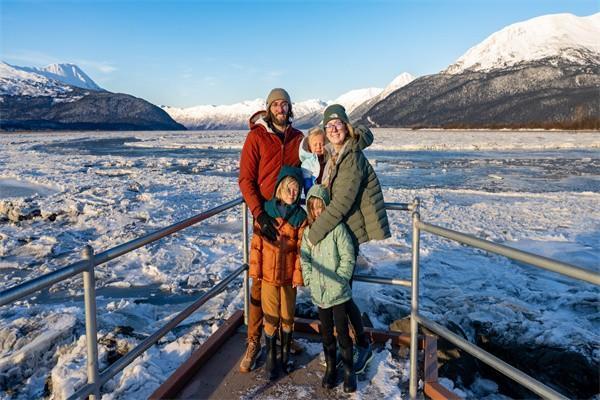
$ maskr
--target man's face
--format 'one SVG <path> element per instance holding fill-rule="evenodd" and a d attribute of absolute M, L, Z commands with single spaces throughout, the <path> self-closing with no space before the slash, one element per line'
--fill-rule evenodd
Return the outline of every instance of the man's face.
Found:
<path fill-rule="evenodd" d="M 269 110 L 274 119 L 275 123 L 282 126 L 287 124 L 289 108 L 289 103 L 284 100 L 275 100 L 271 105 Z"/>

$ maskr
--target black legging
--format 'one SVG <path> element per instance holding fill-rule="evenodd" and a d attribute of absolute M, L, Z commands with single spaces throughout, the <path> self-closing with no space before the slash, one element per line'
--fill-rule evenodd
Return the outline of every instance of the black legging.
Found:
<path fill-rule="evenodd" d="M 347 304 L 352 301 L 350 300 L 344 303 L 325 309 L 318 307 L 318 312 L 321 325 L 321 332 L 323 344 L 326 346 L 330 346 L 335 342 L 334 331 L 334 323 L 338 341 L 341 348 L 350 348 L 352 345 L 352 341 L 349 335 L 348 325 L 348 321 L 346 317 L 346 310 Z"/>
<path fill-rule="evenodd" d="M 351 298 L 349 301 L 345 303 L 345 311 L 349 319 L 355 334 L 355 337 L 359 346 L 364 348 L 369 346 L 369 342 L 365 333 L 364 332 L 364 328 L 362 320 L 361 313 L 357 306 Z M 352 281 L 349 282 L 352 283 Z"/>

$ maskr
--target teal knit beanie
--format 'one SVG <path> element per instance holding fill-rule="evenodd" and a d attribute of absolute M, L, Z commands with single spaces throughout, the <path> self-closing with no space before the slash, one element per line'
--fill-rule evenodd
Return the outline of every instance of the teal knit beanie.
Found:
<path fill-rule="evenodd" d="M 330 120 L 339 119 L 348 125 L 349 119 L 343 106 L 339 104 L 332 104 L 325 109 L 323 116 L 323 121 L 322 123 L 324 127 Z"/>

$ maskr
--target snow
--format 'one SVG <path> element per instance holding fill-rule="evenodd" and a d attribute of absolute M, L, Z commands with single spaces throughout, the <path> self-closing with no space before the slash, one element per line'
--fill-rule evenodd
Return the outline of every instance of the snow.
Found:
<path fill-rule="evenodd" d="M 510 25 L 491 35 L 483 41 L 470 49 L 453 64 L 442 72 L 456 74 L 469 70 L 474 71 L 486 71 L 514 66 L 520 63 L 557 57 L 578 64 L 600 64 L 600 12 L 583 18 L 567 13 L 541 16 Z"/>
<path fill-rule="evenodd" d="M 83 96 L 63 97 L 73 90 L 71 86 L 94 90 L 103 90 L 78 67 L 73 64 L 52 64 L 43 68 L 14 66 L 0 61 L 0 95 L 48 96 L 55 97 L 54 102 L 69 102 L 79 100 Z"/>
<path fill-rule="evenodd" d="M 6 191 L 0 198 L 0 291 L 79 260 L 82 247 L 89 244 L 98 252 L 156 230 L 240 196 L 237 181 L 239 153 L 246 131 L 186 132 L 124 132 L 20 133 L 0 135 L 0 183 L 32 189 L 20 195 Z M 384 185 L 384 196 L 387 202 L 409 202 L 418 195 L 422 202 L 421 216 L 425 221 L 597 271 L 600 248 L 600 174 L 597 168 L 600 157 L 600 133 L 545 131 L 464 131 L 375 129 L 375 143 L 366 153 Z M 456 323 L 472 339 L 477 326 L 490 326 L 518 343 L 541 343 L 580 352 L 588 359 L 598 360 L 598 288 L 429 235 L 421 237 L 421 313 L 443 324 Z M 100 368 L 105 368 L 115 353 L 129 350 L 205 291 L 242 264 L 240 209 L 236 208 L 96 268 Z M 77 277 L 0 310 L 0 388 L 11 387 L 11 393 L 0 391 L 0 399 L 43 397 L 46 381 L 54 398 L 65 398 L 85 381 L 85 337 L 81 277 Z M 242 306 L 241 279 L 214 298 L 107 384 L 105 399 L 147 398 L 225 319 Z M 392 239 L 362 246 L 358 272 L 405 279 L 410 276 L 410 218 L 406 212 L 389 211 Z M 366 311 L 377 329 L 407 314 L 411 304 L 408 289 L 354 282 L 353 295 L 361 310 Z M 398 398 L 407 395 L 400 389 L 408 378 L 408 364 L 384 350 L 377 353 L 365 380 L 360 380 L 358 398 Z M 511 159 L 549 151 L 548 175 L 519 175 L 539 169 L 540 160 L 520 170 Z M 467 389 L 445 380 L 454 391 L 475 397 L 494 396 L 496 383 L 481 379 Z M 481 174 L 474 185 L 467 185 L 455 177 Z M 415 159 L 421 153 L 424 160 L 442 160 L 446 170 Z M 462 162 L 455 165 L 444 158 L 456 150 Z M 570 179 L 583 179 L 587 184 L 577 191 Z M 419 178 L 396 185 L 388 183 L 412 175 Z M 442 179 L 432 186 L 422 179 L 434 176 Z M 492 160 L 476 158 L 484 149 Z M 306 290 L 300 289 L 299 302 L 307 299 Z M 559 169 L 556 163 L 563 156 L 567 161 Z M 566 178 L 568 186 L 556 186 Z"/>
<path fill-rule="evenodd" d="M 22 70 L 38 74 L 46 77 L 49 79 L 61 82 L 69 85 L 91 90 L 99 91 L 103 89 L 99 86 L 80 68 L 77 65 L 69 63 L 65 63 L 61 64 L 51 64 L 43 68 L 31 67 L 14 67 Z"/>
<path fill-rule="evenodd" d="M 358 89 L 352 90 L 340 96 L 331 102 L 331 104 L 339 104 L 343 105 L 346 110 L 347 114 L 349 114 L 356 108 L 366 101 L 367 101 L 381 93 L 383 89 L 379 88 L 365 88 L 363 89 Z"/>
<path fill-rule="evenodd" d="M 412 82 L 415 78 L 414 76 L 406 72 L 403 72 L 395 78 L 389 83 L 377 97 L 377 101 L 385 99 L 390 94 L 396 90 Z"/>
<path fill-rule="evenodd" d="M 253 100 L 245 101 L 229 105 L 202 105 L 185 108 L 179 108 L 164 105 L 160 107 L 171 116 L 174 120 L 190 129 L 245 129 L 248 125 L 248 121 L 251 115 L 257 111 L 265 108 L 265 99 L 260 98 Z M 335 103 L 342 104 L 349 114 L 359 106 L 375 99 L 379 101 L 392 92 L 414 80 L 413 76 L 407 73 L 402 73 L 391 82 L 385 89 L 377 88 L 367 88 L 351 90 L 339 96 L 334 100 L 325 101 L 320 99 L 310 99 L 293 103 L 292 107 L 295 120 L 314 114 L 322 113 L 327 106 Z"/>
<path fill-rule="evenodd" d="M 14 95 L 37 96 L 57 96 L 64 95 L 72 91 L 72 88 L 60 82 L 50 79 L 40 74 L 31 72 L 15 67 L 0 61 L 0 95 Z"/>

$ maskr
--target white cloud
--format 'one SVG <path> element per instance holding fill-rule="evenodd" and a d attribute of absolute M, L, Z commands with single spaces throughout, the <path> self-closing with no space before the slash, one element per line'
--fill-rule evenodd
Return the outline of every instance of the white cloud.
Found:
<path fill-rule="evenodd" d="M 105 74 L 109 74 L 116 71 L 117 69 L 111 62 L 82 59 L 69 60 L 67 59 L 60 59 L 54 56 L 42 52 L 27 50 L 21 50 L 16 52 L 4 54 L 3 57 L 6 61 L 23 66 L 28 66 L 43 67 L 50 64 L 65 63 L 70 62 L 77 65 L 85 70 L 91 70 Z"/>

